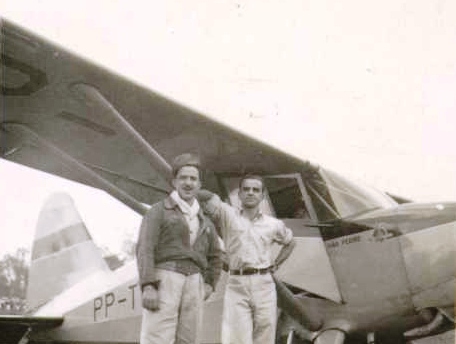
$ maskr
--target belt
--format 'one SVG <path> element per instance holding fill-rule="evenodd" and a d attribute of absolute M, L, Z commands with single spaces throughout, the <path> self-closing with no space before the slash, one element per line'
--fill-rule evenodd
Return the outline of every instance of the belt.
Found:
<path fill-rule="evenodd" d="M 188 276 L 201 272 L 201 270 L 196 264 L 196 263 L 191 260 L 187 259 L 180 259 L 182 260 L 177 260 L 161 262 L 156 264 L 156 268 L 172 271 Z"/>
<path fill-rule="evenodd" d="M 258 268 L 260 269 L 254 268 L 245 268 L 237 270 L 230 270 L 230 275 L 247 275 L 262 274 L 266 274 L 270 272 L 272 267 L 268 267 L 266 268 Z"/>

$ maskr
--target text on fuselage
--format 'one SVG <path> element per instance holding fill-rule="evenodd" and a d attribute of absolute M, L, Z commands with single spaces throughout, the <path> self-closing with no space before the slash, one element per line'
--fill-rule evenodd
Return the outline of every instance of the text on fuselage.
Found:
<path fill-rule="evenodd" d="M 93 304 L 93 316 L 94 322 L 104 321 L 117 315 L 134 312 L 136 299 L 140 297 L 139 287 L 137 283 L 126 286 L 128 287 L 108 292 L 94 299 Z"/>

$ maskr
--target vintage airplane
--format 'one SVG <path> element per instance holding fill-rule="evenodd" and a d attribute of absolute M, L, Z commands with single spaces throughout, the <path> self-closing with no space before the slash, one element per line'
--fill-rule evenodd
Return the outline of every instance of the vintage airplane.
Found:
<path fill-rule="evenodd" d="M 399 202 L 386 194 L 352 182 L 324 168 L 289 155 L 237 132 L 169 99 L 89 62 L 3 19 L 1 25 L 1 158 L 101 189 L 142 215 L 152 203 L 163 198 L 169 190 L 170 168 L 167 162 L 181 152 L 195 152 L 201 156 L 205 164 L 204 181 L 205 187 L 221 195 L 226 201 L 236 204 L 236 181 L 245 172 L 261 173 L 266 179 L 267 198 L 263 205 L 264 210 L 284 220 L 297 237 L 297 247 L 290 258 L 275 275 L 281 309 L 278 340 L 289 343 L 310 342 L 325 344 L 366 341 L 370 342 L 399 342 L 434 335 L 454 328 L 455 269 L 456 259 L 456 203 L 419 204 Z M 3 342 L 24 343 L 29 339 L 35 343 L 137 343 L 141 316 L 140 295 L 134 263 L 115 271 L 109 271 L 77 216 L 71 212 L 64 217 L 67 201 L 50 201 L 42 216 L 61 218 L 62 223 L 38 229 L 32 255 L 28 299 L 32 312 L 25 316 L 0 318 L 0 326 Z M 220 342 L 223 277 L 217 291 L 206 303 L 204 343 Z"/>

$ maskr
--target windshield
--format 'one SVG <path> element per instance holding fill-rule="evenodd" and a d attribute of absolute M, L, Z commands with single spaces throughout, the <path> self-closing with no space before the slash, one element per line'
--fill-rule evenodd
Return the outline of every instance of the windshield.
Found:
<path fill-rule="evenodd" d="M 380 208 L 388 208 L 398 205 L 393 199 L 387 195 L 374 189 L 358 183 L 354 183 L 346 179 L 327 169 L 319 168 L 320 169 L 304 174 L 304 183 L 308 193 L 311 198 L 319 221 L 325 221 L 340 218 L 344 218 L 370 210 Z"/>

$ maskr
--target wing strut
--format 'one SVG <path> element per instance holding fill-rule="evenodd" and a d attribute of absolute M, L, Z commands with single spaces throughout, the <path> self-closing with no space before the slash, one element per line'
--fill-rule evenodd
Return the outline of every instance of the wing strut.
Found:
<path fill-rule="evenodd" d="M 22 135 L 33 140 L 37 144 L 60 158 L 64 164 L 68 165 L 78 170 L 82 173 L 95 185 L 99 187 L 135 211 L 142 215 L 144 215 L 148 207 L 146 207 L 131 196 L 113 184 L 103 178 L 98 174 L 74 158 L 51 143 L 41 137 L 34 131 L 24 125 L 15 123 L 3 123 L 2 126 L 8 131 Z"/>
<path fill-rule="evenodd" d="M 280 308 L 288 315 L 295 320 L 301 325 L 310 331 L 316 331 L 320 329 L 323 325 L 323 321 L 320 314 L 313 309 L 304 307 L 297 301 L 292 293 L 285 284 L 273 275 L 273 279 L 276 285 L 278 302 Z"/>
<path fill-rule="evenodd" d="M 33 328 L 29 327 L 22 337 L 18 343 L 19 344 L 28 344 L 29 342 L 30 336 L 30 332 L 31 334 L 32 329 Z"/>
<path fill-rule="evenodd" d="M 133 141 L 137 148 L 148 160 L 149 164 L 161 174 L 165 176 L 169 181 L 172 174 L 172 168 L 167 162 L 138 132 L 94 86 L 82 83 L 72 84 L 71 88 L 78 92 L 111 114 L 117 123 Z"/>

